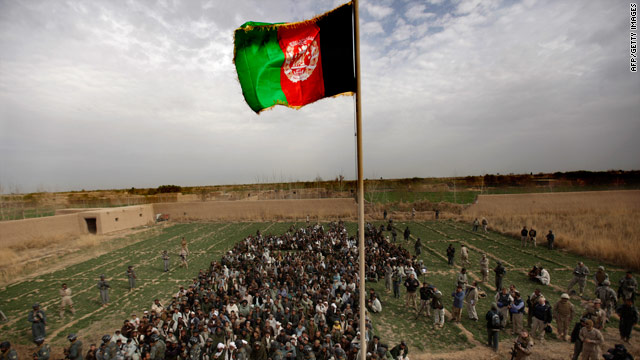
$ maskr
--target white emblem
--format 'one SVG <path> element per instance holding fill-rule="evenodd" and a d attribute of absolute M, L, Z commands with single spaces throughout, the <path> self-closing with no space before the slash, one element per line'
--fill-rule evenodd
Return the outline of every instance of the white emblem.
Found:
<path fill-rule="evenodd" d="M 302 39 L 289 42 L 285 51 L 284 73 L 291 82 L 296 83 L 300 81 L 304 81 L 310 77 L 317 65 L 319 58 L 319 47 L 314 37 L 310 36 Z"/>

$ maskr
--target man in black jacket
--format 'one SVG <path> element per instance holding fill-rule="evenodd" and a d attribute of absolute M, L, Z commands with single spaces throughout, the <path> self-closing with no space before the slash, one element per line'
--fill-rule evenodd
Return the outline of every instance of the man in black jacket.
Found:
<path fill-rule="evenodd" d="M 503 315 L 498 312 L 498 308 L 496 303 L 493 303 L 490 310 L 486 314 L 485 318 L 487 322 L 488 346 L 493 348 L 494 352 L 498 352 L 499 333 L 503 319 Z"/>

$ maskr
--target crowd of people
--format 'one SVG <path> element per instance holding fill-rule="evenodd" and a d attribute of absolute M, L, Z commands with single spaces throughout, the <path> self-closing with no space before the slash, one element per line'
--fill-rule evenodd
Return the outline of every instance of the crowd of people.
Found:
<path fill-rule="evenodd" d="M 359 285 L 357 236 L 349 236 L 343 222 L 294 228 L 281 235 L 263 235 L 259 231 L 239 242 L 218 261 L 212 261 L 208 269 L 201 269 L 188 287 L 181 287 L 166 306 L 158 298 L 140 318 L 133 314 L 112 334 L 103 335 L 101 344 L 92 344 L 85 350 L 76 334 L 69 334 L 70 346 L 64 351 L 68 359 L 111 360 L 167 359 L 214 360 L 356 359 L 363 350 L 369 359 L 407 360 L 409 349 L 404 340 L 392 347 L 373 334 L 369 313 L 383 312 L 381 297 L 372 289 L 368 289 L 365 315 L 359 312 Z M 595 275 L 596 296 L 571 330 L 571 322 L 579 312 L 570 301 L 571 290 L 577 284 L 582 296 L 589 271 L 583 263 L 578 263 L 567 291 L 555 305 L 550 304 L 540 289 L 524 298 L 515 286 L 503 287 L 506 270 L 499 261 L 494 269 L 496 293 L 492 298 L 479 288 L 479 284 L 488 281 L 489 261 L 484 253 L 479 265 L 482 281 L 469 281 L 465 267 L 457 274 L 455 290 L 451 294 L 451 322 L 460 322 L 465 306 L 469 320 L 479 321 L 475 306 L 480 298 L 489 297 L 494 302 L 485 316 L 489 346 L 497 351 L 500 333 L 509 328 L 515 339 L 513 353 L 515 359 L 527 359 L 534 343 L 542 343 L 554 319 L 560 340 L 575 342 L 573 359 L 590 359 L 599 354 L 603 341 L 601 331 L 614 311 L 620 316 L 620 333 L 623 341 L 628 341 L 634 324 L 638 322 L 638 313 L 633 304 L 638 285 L 630 272 L 622 279 L 617 293 L 611 289 L 608 277 L 602 266 Z M 385 236 L 385 227 L 367 224 L 365 234 L 367 251 L 365 255 L 367 281 L 384 280 L 385 290 L 398 299 L 404 286 L 405 306 L 416 311 L 416 319 L 423 314 L 432 318 L 434 330 L 441 329 L 445 323 L 445 296 L 436 285 L 419 281 L 419 276 L 427 271 L 423 263 L 405 249 Z M 49 360 L 49 346 L 44 343 L 46 315 L 35 303 L 29 316 L 35 344 L 34 359 Z M 549 285 L 550 277 L 547 269 L 536 267 L 529 273 L 530 280 Z M 70 290 L 63 283 L 61 317 L 67 308 L 74 313 Z M 2 359 L 18 359 L 7 342 L 0 344 Z M 108 282 L 102 277 L 98 285 L 104 304 L 108 303 Z M 460 256 L 463 265 L 469 265 L 469 250 L 462 244 Z M 135 288 L 135 270 L 130 266 L 127 272 L 130 288 Z M 453 265 L 456 251 L 451 243 L 447 251 L 449 264 Z M 187 246 L 183 238 L 182 247 L 182 266 L 186 266 Z M 364 331 L 368 343 L 361 347 L 359 332 Z M 359 316 L 365 316 L 366 329 L 359 329 Z M 419 237 L 413 247 L 418 255 L 422 245 Z M 403 233 L 405 241 L 411 241 L 408 226 Z M 390 221 L 386 231 L 396 231 Z"/>

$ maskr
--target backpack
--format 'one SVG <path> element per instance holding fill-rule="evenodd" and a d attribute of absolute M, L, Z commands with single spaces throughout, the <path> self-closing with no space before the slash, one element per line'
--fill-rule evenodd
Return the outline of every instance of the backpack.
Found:
<path fill-rule="evenodd" d="M 501 327 L 501 323 L 499 314 L 497 312 L 493 314 L 491 318 L 491 324 L 493 328 L 499 328 Z"/>

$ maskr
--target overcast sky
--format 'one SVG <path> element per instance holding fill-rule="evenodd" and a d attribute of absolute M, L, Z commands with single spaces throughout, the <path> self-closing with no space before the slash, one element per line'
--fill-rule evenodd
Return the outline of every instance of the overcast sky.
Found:
<path fill-rule="evenodd" d="M 310 180 L 318 176 L 329 180 L 339 174 L 355 179 L 354 98 L 323 99 L 297 111 L 280 106 L 256 116 L 244 101 L 232 61 L 234 29 L 248 20 L 274 22 L 301 21 L 336 7 L 342 2 L 333 0 L 140 1 L 0 0 L 0 182 L 6 191 L 19 191 L 153 187 L 163 184 L 194 185 Z M 361 2 L 364 166 L 366 178 L 431 177 L 576 170 L 640 169 L 640 76 L 629 71 L 629 1 L 581 1 L 373 0 Z"/>

